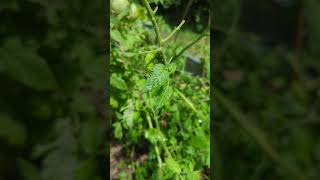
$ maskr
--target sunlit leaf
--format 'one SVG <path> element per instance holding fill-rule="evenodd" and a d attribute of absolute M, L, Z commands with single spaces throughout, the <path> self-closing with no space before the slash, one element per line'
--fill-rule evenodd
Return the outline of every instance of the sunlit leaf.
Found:
<path fill-rule="evenodd" d="M 165 162 L 168 169 L 169 169 L 173 172 L 179 174 L 181 172 L 181 168 L 179 163 L 172 158 L 171 157 L 167 157 Z"/>
<path fill-rule="evenodd" d="M 165 68 L 166 67 L 162 64 L 155 64 L 152 73 L 150 75 L 147 79 L 144 89 L 145 92 L 147 92 L 158 88 L 164 85 L 168 82 L 169 78 L 169 74 Z"/>

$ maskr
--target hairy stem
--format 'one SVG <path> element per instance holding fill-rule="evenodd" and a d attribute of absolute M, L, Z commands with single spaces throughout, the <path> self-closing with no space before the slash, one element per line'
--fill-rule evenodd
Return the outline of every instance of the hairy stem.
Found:
<path fill-rule="evenodd" d="M 160 48 L 161 55 L 165 64 L 167 65 L 167 61 L 165 55 L 162 42 L 162 36 L 161 38 L 159 27 L 156 20 L 154 12 L 151 7 L 148 1 L 149 0 L 142 0 L 145 7 L 148 13 L 149 17 L 152 22 L 153 26 L 156 36 L 158 44 Z"/>
<path fill-rule="evenodd" d="M 163 40 L 162 41 L 162 42 L 166 42 L 167 41 L 179 30 L 180 30 L 180 29 L 185 22 L 185 20 L 181 20 L 183 21 L 178 25 L 180 26 L 177 26 L 174 30 L 168 37 Z"/>

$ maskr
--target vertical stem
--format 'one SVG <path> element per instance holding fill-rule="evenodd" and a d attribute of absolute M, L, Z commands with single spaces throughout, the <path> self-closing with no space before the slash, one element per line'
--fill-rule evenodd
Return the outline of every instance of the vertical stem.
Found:
<path fill-rule="evenodd" d="M 153 10 L 152 10 L 150 5 L 148 1 L 146 0 L 142 0 L 144 5 L 147 10 L 149 17 L 152 22 L 153 26 L 157 39 L 158 44 L 160 48 L 161 55 L 165 64 L 167 65 L 167 61 L 165 55 L 163 47 L 162 40 L 160 33 L 159 27 L 156 21 L 156 20 Z"/>
<path fill-rule="evenodd" d="M 149 103 L 149 108 L 150 108 L 152 112 L 153 117 L 154 121 L 155 119 L 156 127 L 159 131 L 160 133 L 161 131 L 159 123 L 158 117 L 156 113 L 154 107 L 153 109 L 153 104 Z M 165 151 L 170 157 L 172 156 L 166 145 L 166 143 L 161 141 L 161 145 L 162 145 Z M 151 98 L 151 94 L 149 92 L 149 98 Z"/>
<path fill-rule="evenodd" d="M 160 152 L 158 147 L 159 146 L 155 145 L 155 149 L 157 156 L 157 157 L 159 168 L 162 168 L 162 161 L 160 156 Z M 153 126 L 150 116 L 147 116 L 147 118 L 148 124 L 150 129 L 153 129 Z"/>

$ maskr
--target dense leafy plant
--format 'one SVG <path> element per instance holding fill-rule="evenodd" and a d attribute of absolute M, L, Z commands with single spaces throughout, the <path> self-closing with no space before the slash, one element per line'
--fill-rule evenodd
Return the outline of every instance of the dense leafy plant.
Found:
<path fill-rule="evenodd" d="M 121 168 L 121 162 L 117 162 L 113 168 L 121 169 L 117 176 L 121 178 L 152 179 L 200 179 L 200 177 L 208 178 L 208 168 L 210 168 L 209 103 L 209 44 L 202 48 L 207 52 L 204 58 L 206 73 L 202 77 L 194 76 L 185 71 L 185 61 L 182 54 L 201 39 L 209 35 L 207 31 L 194 40 L 182 46 L 175 43 L 171 37 L 183 26 L 184 22 L 172 30 L 161 18 L 161 16 L 156 16 L 156 10 L 151 9 L 148 0 L 143 0 L 143 5 L 132 2 L 122 13 L 111 16 L 111 75 L 110 104 L 113 109 L 114 144 L 113 148 L 120 144 L 125 148 L 122 161 L 129 164 Z M 133 5 L 137 8 L 138 14 L 137 19 L 130 18 L 130 10 Z M 147 160 L 140 162 L 139 157 L 147 155 Z M 167 38 L 162 38 L 163 34 L 167 34 Z"/>

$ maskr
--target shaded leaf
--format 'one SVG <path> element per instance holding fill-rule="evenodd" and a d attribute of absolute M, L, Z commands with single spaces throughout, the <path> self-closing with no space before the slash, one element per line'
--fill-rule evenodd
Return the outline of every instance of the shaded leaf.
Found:
<path fill-rule="evenodd" d="M 3 47 L 0 48 L 0 73 L 3 73 L 7 75 L 11 78 L 17 81 L 37 90 L 51 90 L 57 88 L 57 83 L 53 73 L 48 65 L 44 59 L 37 55 L 34 49 L 25 46 L 17 39 L 10 39 L 4 43 Z"/>
<path fill-rule="evenodd" d="M 96 178 L 92 178 L 96 176 L 97 172 L 97 161 L 94 159 L 88 159 L 80 161 L 78 166 L 76 170 L 76 180 L 83 180 L 94 179 L 98 179 Z"/>
<path fill-rule="evenodd" d="M 110 83 L 112 86 L 121 90 L 126 90 L 127 88 L 127 86 L 125 82 L 120 76 L 116 74 L 112 74 L 111 76 Z"/>
<path fill-rule="evenodd" d="M 93 119 L 88 119 L 87 121 L 81 124 L 80 135 L 80 140 L 81 146 L 84 151 L 88 153 L 92 153 L 96 152 L 97 146 L 98 148 L 99 138 L 99 130 L 100 128 L 98 123 Z"/>
<path fill-rule="evenodd" d="M 17 164 L 18 162 L 18 165 L 19 171 L 21 175 L 24 180 L 40 180 L 40 173 L 39 169 L 38 169 L 30 162 L 26 160 L 22 159 L 18 159 Z"/>
<path fill-rule="evenodd" d="M 9 115 L 0 113 L 0 138 L 3 138 L 7 140 L 9 144 L 16 145 L 23 145 L 26 139 L 26 132 L 25 128 L 22 124 L 17 121 L 13 120 Z"/>
<path fill-rule="evenodd" d="M 134 107 L 133 102 L 130 98 L 127 102 L 128 104 L 125 109 L 122 117 L 124 124 L 127 129 L 129 129 L 133 127 L 134 111 Z"/>

